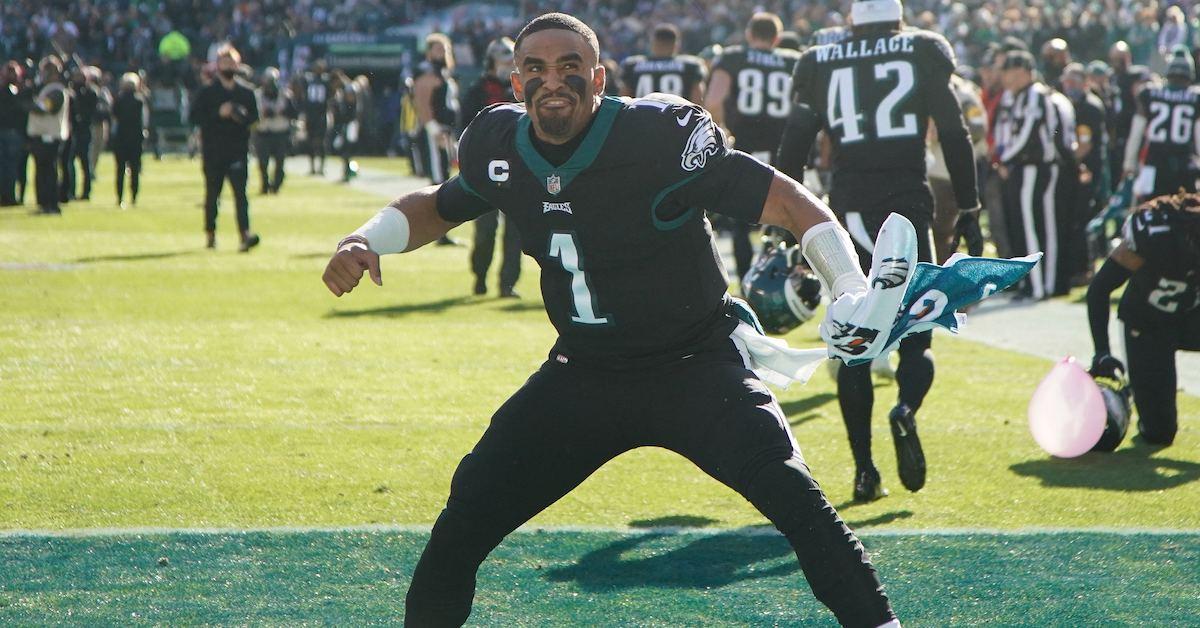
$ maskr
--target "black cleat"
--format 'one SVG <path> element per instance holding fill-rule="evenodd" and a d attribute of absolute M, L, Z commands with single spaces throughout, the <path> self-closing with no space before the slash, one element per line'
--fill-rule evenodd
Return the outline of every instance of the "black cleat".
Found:
<path fill-rule="evenodd" d="M 474 284 L 473 293 L 478 296 L 483 295 L 487 293 L 486 281 L 482 278 L 478 278 Z"/>
<path fill-rule="evenodd" d="M 873 468 L 869 470 L 862 470 L 856 471 L 853 492 L 854 501 L 859 502 L 867 502 L 874 501 L 888 495 L 888 491 L 882 486 L 879 472 Z"/>
<path fill-rule="evenodd" d="M 919 491 L 925 485 L 926 475 L 926 463 L 915 425 L 915 413 L 906 405 L 902 403 L 895 406 L 889 414 L 889 421 L 897 458 L 897 465 L 901 481 L 905 488 L 913 492 Z"/>
<path fill-rule="evenodd" d="M 505 299 L 520 299 L 521 295 L 512 287 L 502 287 L 499 294 L 500 298 Z"/>
<path fill-rule="evenodd" d="M 261 240 L 257 234 L 251 234 L 243 241 L 239 248 L 239 252 L 245 253 L 259 244 Z"/>

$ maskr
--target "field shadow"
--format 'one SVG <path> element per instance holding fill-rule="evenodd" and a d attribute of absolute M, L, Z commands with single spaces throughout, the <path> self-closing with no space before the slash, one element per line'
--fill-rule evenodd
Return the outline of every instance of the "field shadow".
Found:
<path fill-rule="evenodd" d="M 808 397 L 784 402 L 780 405 L 790 425 L 795 426 L 816 418 L 820 415 L 815 410 L 828 403 L 837 399 L 837 395 L 833 393 L 822 393 Z"/>
<path fill-rule="evenodd" d="M 1111 453 L 1090 453 L 1075 459 L 1053 459 L 1033 460 L 1011 465 L 1010 469 L 1018 475 L 1039 478 L 1043 487 L 1058 488 L 1091 488 L 1116 491 L 1156 491 L 1174 488 L 1200 479 L 1200 463 L 1151 456 L 1161 449 L 1145 446 L 1138 446 Z"/>
<path fill-rule="evenodd" d="M 726 586 L 737 582 L 790 575 L 799 571 L 800 567 L 789 544 L 781 535 L 749 534 L 736 530 L 728 533 L 707 535 L 640 534 L 625 538 L 588 553 L 572 565 L 546 571 L 544 578 L 556 582 L 572 582 L 589 592 L 600 592 L 647 587 L 666 588 L 694 588 Z M 643 547 L 665 539 L 678 539 L 686 544 L 665 550 Z M 775 563 L 781 559 L 787 559 L 781 564 L 759 564 L 768 561 Z M 639 556 L 628 556 L 635 551 Z"/>
<path fill-rule="evenodd" d="M 329 259 L 332 253 L 326 252 L 315 252 L 313 253 L 309 253 L 297 254 L 290 256 L 290 259 L 298 260 L 319 259 Z"/>
<path fill-rule="evenodd" d="M 401 317 L 412 314 L 431 313 L 439 313 L 455 307 L 480 304 L 485 302 L 477 297 L 469 296 L 458 296 L 434 301 L 419 303 L 410 303 L 358 310 L 333 310 L 326 314 L 323 318 L 354 318 L 368 316 L 374 316 L 388 318 Z"/>
<path fill-rule="evenodd" d="M 74 261 L 81 264 L 101 262 L 129 262 L 158 260 L 190 255 L 194 254 L 198 251 L 192 250 L 185 250 L 181 251 L 177 251 L 120 255 L 96 256 L 80 258 Z"/>
<path fill-rule="evenodd" d="M 510 312 L 540 311 L 544 309 L 544 305 L 540 302 L 521 300 L 514 300 L 499 308 L 501 311 Z"/>
<path fill-rule="evenodd" d="M 629 527 L 638 528 L 658 528 L 669 527 L 692 528 L 703 528 L 719 522 L 718 520 L 703 516 L 693 515 L 671 515 L 649 519 L 635 520 L 628 523 Z"/>
<path fill-rule="evenodd" d="M 850 528 L 855 529 L 862 527 L 868 527 L 881 526 L 910 518 L 915 514 L 909 510 L 900 510 L 881 514 L 877 516 L 865 519 L 852 521 L 847 520 L 846 523 Z M 841 510 L 840 506 L 837 510 Z"/>

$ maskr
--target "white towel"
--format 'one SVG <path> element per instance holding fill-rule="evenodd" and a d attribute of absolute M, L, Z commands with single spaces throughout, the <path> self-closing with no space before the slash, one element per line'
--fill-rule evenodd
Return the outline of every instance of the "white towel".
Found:
<path fill-rule="evenodd" d="M 821 363 L 828 359 L 827 349 L 823 347 L 812 349 L 794 349 L 781 339 L 769 337 L 745 322 L 740 322 L 730 337 L 748 359 L 748 366 L 762 381 L 785 389 L 794 382 L 805 384 Z"/>

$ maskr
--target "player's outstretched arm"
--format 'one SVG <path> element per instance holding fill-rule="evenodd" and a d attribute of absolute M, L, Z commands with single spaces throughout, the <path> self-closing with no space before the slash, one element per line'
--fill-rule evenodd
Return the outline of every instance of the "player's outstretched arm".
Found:
<path fill-rule="evenodd" d="M 1108 330 L 1111 294 L 1128 280 L 1131 276 L 1145 261 L 1123 242 L 1113 252 L 1093 278 L 1088 288 L 1086 297 L 1089 325 L 1094 347 L 1093 374 L 1104 368 L 1105 359 L 1111 357 Z"/>
<path fill-rule="evenodd" d="M 818 276 L 825 283 L 834 301 L 843 294 L 865 292 L 867 284 L 858 262 L 858 257 L 848 233 L 837 221 L 831 209 L 803 185 L 777 170 L 773 176 L 761 217 L 760 222 L 784 228 L 791 232 L 800 243 L 802 252 Z"/>
<path fill-rule="evenodd" d="M 342 240 L 327 265 L 322 278 L 329 290 L 337 297 L 354 290 L 365 272 L 378 285 L 382 285 L 379 258 L 381 254 L 409 252 L 438 239 L 456 225 L 443 219 L 437 211 L 437 192 L 441 186 L 429 186 L 403 196 L 386 206 L 360 228 Z"/>

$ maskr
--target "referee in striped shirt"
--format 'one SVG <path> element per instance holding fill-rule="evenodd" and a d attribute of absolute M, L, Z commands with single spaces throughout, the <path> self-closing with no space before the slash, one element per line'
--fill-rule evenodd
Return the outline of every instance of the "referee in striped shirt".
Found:
<path fill-rule="evenodd" d="M 1002 180 L 1002 193 L 1010 243 L 1015 255 L 1026 255 L 1041 251 L 1045 254 L 1041 263 L 1030 274 L 1023 290 L 1026 295 L 1039 300 L 1060 291 L 1056 281 L 1058 258 L 1058 212 L 1056 192 L 1060 175 L 1072 175 L 1060 172 L 1062 122 L 1061 113 L 1053 101 L 1053 90 L 1035 77 L 1033 56 L 1025 50 L 1008 53 L 1002 69 L 1002 82 L 1006 91 L 1000 104 L 994 136 Z"/>

